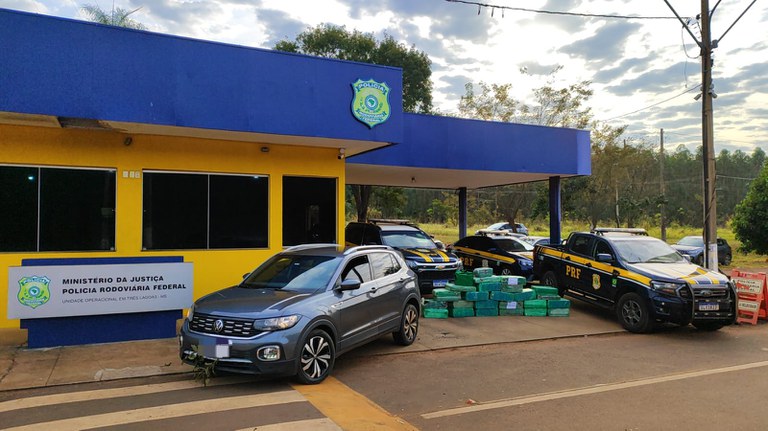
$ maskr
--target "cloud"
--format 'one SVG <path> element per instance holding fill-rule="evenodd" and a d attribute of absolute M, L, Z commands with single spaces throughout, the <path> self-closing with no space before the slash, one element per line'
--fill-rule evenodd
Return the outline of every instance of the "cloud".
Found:
<path fill-rule="evenodd" d="M 634 33 L 638 32 L 641 28 L 641 24 L 625 21 L 619 21 L 615 22 L 607 22 L 593 35 L 562 46 L 558 51 L 567 54 L 573 58 L 579 58 L 584 60 L 594 68 L 598 68 L 608 64 L 612 64 L 621 59 L 624 53 L 624 48 L 628 38 Z"/>

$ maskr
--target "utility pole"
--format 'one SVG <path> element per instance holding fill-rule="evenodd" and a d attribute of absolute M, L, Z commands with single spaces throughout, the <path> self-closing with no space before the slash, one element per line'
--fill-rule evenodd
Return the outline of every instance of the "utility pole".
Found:
<path fill-rule="evenodd" d="M 701 45 L 702 67 L 702 126 L 704 173 L 704 235 L 706 267 L 716 272 L 718 268 L 717 251 L 717 240 L 716 209 L 715 164 L 713 132 L 712 79 L 712 68 L 713 62 L 712 57 L 711 24 L 708 0 L 701 0 L 701 33 L 702 41 Z"/>
<path fill-rule="evenodd" d="M 708 268 L 716 271 L 718 269 L 717 250 L 716 209 L 715 166 L 712 99 L 718 96 L 713 93 L 712 74 L 712 52 L 736 23 L 754 4 L 756 0 L 752 1 L 740 15 L 723 34 L 720 38 L 713 41 L 711 37 L 711 19 L 708 0 L 701 0 L 701 7 L 700 24 L 702 41 L 699 41 L 690 29 L 687 22 L 683 20 L 668 1 L 664 1 L 700 48 L 702 59 L 702 77 L 701 94 L 697 95 L 696 99 L 702 98 L 702 121 L 703 159 L 704 165 L 703 174 L 704 182 L 703 186 L 704 196 L 704 225 L 703 234 L 705 246 L 705 264 Z M 720 1 L 715 4 L 716 9 Z"/>
<path fill-rule="evenodd" d="M 660 196 L 661 194 L 660 210 L 661 239 L 666 242 L 666 231 L 665 208 L 665 204 L 666 200 L 665 195 L 664 170 L 664 131 L 662 127 L 660 130 Z"/>

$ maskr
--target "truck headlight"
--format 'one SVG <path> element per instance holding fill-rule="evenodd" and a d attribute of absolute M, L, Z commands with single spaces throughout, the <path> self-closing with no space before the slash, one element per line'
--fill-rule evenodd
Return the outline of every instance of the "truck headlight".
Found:
<path fill-rule="evenodd" d="M 523 259 L 518 259 L 519 264 L 521 268 L 521 269 L 526 270 L 531 269 L 533 265 L 533 263 L 531 260 Z"/>
<path fill-rule="evenodd" d="M 290 328 L 294 326 L 299 321 L 300 317 L 299 315 L 291 315 L 282 317 L 263 319 L 258 319 L 253 322 L 253 327 L 258 330 L 263 331 L 269 331 L 282 330 Z"/>
<path fill-rule="evenodd" d="M 655 291 L 666 295 L 673 296 L 678 296 L 678 289 L 685 286 L 685 284 L 671 282 L 667 282 L 651 281 L 651 288 Z"/>

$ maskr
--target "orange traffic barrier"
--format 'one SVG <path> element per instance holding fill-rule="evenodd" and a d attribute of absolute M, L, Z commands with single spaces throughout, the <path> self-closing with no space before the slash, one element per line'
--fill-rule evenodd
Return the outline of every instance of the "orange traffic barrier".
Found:
<path fill-rule="evenodd" d="M 737 311 L 737 323 L 745 323 L 756 324 L 758 319 L 768 319 L 768 304 L 766 304 L 766 298 L 768 298 L 768 290 L 766 273 L 750 273 L 735 269 L 732 270 L 731 279 L 734 283 L 738 294 Z"/>

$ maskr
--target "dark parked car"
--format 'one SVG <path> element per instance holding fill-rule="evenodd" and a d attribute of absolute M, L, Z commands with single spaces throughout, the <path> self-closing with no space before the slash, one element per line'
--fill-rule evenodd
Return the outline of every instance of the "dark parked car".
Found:
<path fill-rule="evenodd" d="M 529 234 L 527 227 L 521 223 L 514 223 L 514 227 L 512 224 L 505 222 L 499 222 L 491 225 L 483 230 L 507 230 L 507 231 L 525 236 Z"/>
<path fill-rule="evenodd" d="M 372 219 L 367 223 L 355 222 L 349 223 L 345 230 L 345 239 L 348 245 L 360 245 L 381 244 L 390 246 L 401 252 L 408 266 L 416 273 L 420 289 L 422 294 L 431 294 L 433 289 L 443 287 L 449 282 L 454 280 L 456 270 L 460 269 L 461 263 L 457 256 L 444 250 L 441 244 L 435 242 L 431 236 L 406 220 Z"/>
<path fill-rule="evenodd" d="M 331 373 L 337 356 L 387 333 L 392 333 L 397 344 L 406 345 L 413 343 L 417 336 L 420 311 L 420 297 L 415 275 L 407 266 L 399 253 L 387 246 L 364 246 L 345 249 L 333 244 L 317 244 L 292 247 L 272 257 L 246 276 L 240 284 L 213 293 L 196 300 L 181 328 L 180 341 L 180 356 L 184 362 L 194 365 L 202 363 L 213 364 L 214 370 L 261 375 L 294 375 L 300 383 L 313 384 L 321 382 Z"/>
<path fill-rule="evenodd" d="M 690 257 L 692 262 L 700 265 L 704 265 L 704 254 L 705 244 L 702 236 L 686 236 L 680 240 L 675 244 L 672 245 L 673 248 L 682 254 Z M 729 265 L 732 260 L 732 251 L 730 246 L 727 241 L 721 238 L 717 238 L 717 244 L 718 262 L 723 265 Z"/>
<path fill-rule="evenodd" d="M 454 243 L 450 248 L 461 260 L 465 269 L 472 270 L 479 267 L 491 267 L 496 275 L 519 275 L 531 280 L 533 267 L 532 254 L 534 246 L 516 236 L 505 231 L 496 231 L 480 230 L 478 235 L 467 236 Z"/>

